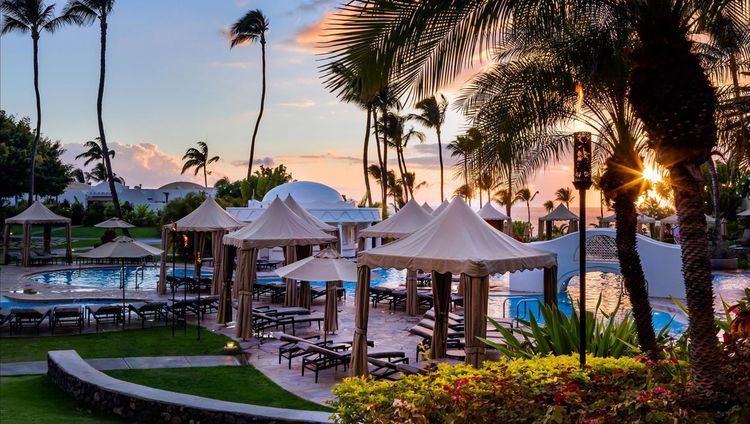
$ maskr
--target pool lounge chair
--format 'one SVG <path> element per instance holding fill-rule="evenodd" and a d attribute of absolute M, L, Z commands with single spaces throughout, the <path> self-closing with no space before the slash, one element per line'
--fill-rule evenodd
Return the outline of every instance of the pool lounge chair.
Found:
<path fill-rule="evenodd" d="M 36 329 L 37 334 L 39 334 L 41 324 L 50 317 L 51 312 L 50 308 L 31 307 L 29 308 L 12 308 L 11 311 L 13 318 L 11 322 L 11 334 L 14 331 L 22 331 L 25 326 L 29 325 Z"/>
<path fill-rule="evenodd" d="M 82 307 L 78 306 L 73 307 L 67 306 L 58 306 L 53 308 L 51 315 L 50 322 L 51 331 L 54 334 L 56 328 L 70 326 L 77 327 L 79 331 L 79 335 L 82 331 L 84 326 L 84 315 Z"/>
<path fill-rule="evenodd" d="M 211 313 L 217 311 L 218 309 L 219 296 L 215 295 L 211 295 L 207 296 L 202 296 L 199 298 L 194 298 L 192 303 L 187 307 L 196 314 L 201 313 L 199 314 L 204 315 L 207 313 Z"/>
<path fill-rule="evenodd" d="M 321 341 L 319 335 L 302 338 L 291 335 L 281 332 L 274 332 L 271 337 L 284 342 L 278 349 L 278 356 L 279 364 L 281 364 L 282 359 L 286 359 L 288 363 L 288 369 L 291 369 L 292 359 L 298 357 L 308 354 L 300 344 L 308 343 L 326 347 L 334 351 L 343 350 L 348 350 L 352 343 L 335 343 L 331 340 Z"/>
<path fill-rule="evenodd" d="M 144 329 L 145 327 L 145 322 L 151 318 L 156 323 L 163 318 L 166 326 L 168 323 L 168 315 L 165 310 L 166 302 L 139 302 L 135 303 L 128 304 L 128 321 L 130 324 L 131 316 L 131 312 L 136 314 L 139 318 Z"/>
<path fill-rule="evenodd" d="M 105 324 L 119 324 L 124 322 L 125 312 L 122 305 L 118 304 L 105 304 L 103 305 L 87 305 L 86 310 L 88 314 L 88 324 L 90 325 L 92 316 L 94 318 L 96 331 L 99 332 L 100 325 Z"/>
<path fill-rule="evenodd" d="M 10 313 L 6 314 L 2 311 L 2 308 L 0 308 L 0 328 L 1 328 L 7 323 L 8 323 L 10 328 L 10 323 L 13 317 L 14 316 Z"/>
<path fill-rule="evenodd" d="M 373 357 L 368 357 L 368 363 L 373 366 L 369 371 L 369 374 L 376 380 L 382 380 L 395 381 L 400 378 L 401 375 L 405 375 L 427 373 L 426 369 L 411 365 L 410 366 L 408 357 L 398 358 L 392 361 L 387 361 Z"/>
<path fill-rule="evenodd" d="M 320 371 L 332 368 L 337 369 L 341 365 L 346 372 L 351 358 L 351 351 L 339 352 L 328 349 L 314 344 L 302 343 L 301 345 L 308 354 L 303 358 L 301 374 L 304 376 L 306 370 L 315 372 L 315 383 L 318 383 L 318 379 Z M 390 352 L 378 352 L 368 353 L 368 358 L 386 359 L 390 362 L 396 360 L 405 360 L 405 353 L 398 351 Z"/>

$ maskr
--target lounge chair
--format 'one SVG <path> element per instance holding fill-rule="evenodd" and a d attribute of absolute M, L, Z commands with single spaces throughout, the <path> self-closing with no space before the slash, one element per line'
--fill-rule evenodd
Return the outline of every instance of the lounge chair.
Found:
<path fill-rule="evenodd" d="M 390 304 L 393 299 L 393 288 L 375 286 L 370 288 L 370 299 L 372 302 L 373 308 L 376 308 L 378 303 L 385 302 Z"/>
<path fill-rule="evenodd" d="M 260 312 L 253 311 L 253 332 L 262 342 L 263 338 L 263 334 L 270 329 L 279 329 L 280 326 L 283 332 L 286 332 L 286 325 L 292 325 L 293 333 L 294 335 L 294 329 L 292 321 L 292 317 L 279 317 Z"/>
<path fill-rule="evenodd" d="M 387 361 L 373 357 L 368 357 L 368 363 L 374 367 L 369 370 L 370 375 L 377 380 L 384 380 L 395 381 L 402 375 L 418 374 L 427 373 L 426 369 L 411 365 L 409 365 L 408 357 L 398 358 L 392 361 Z"/>
<path fill-rule="evenodd" d="M 219 296 L 213 295 L 208 296 L 201 296 L 199 299 L 195 298 L 189 307 L 194 313 L 203 315 L 217 311 L 218 309 Z"/>
<path fill-rule="evenodd" d="M 132 303 L 128 305 L 128 322 L 130 322 L 130 312 L 135 313 L 139 318 L 141 320 L 142 328 L 145 328 L 145 323 L 150 317 L 155 323 L 163 318 L 166 326 L 168 323 L 168 315 L 164 308 L 167 306 L 166 302 L 138 302 L 136 303 Z"/>
<path fill-rule="evenodd" d="M 272 337 L 285 343 L 279 346 L 278 354 L 279 362 L 280 365 L 283 359 L 287 359 L 288 363 L 288 368 L 291 369 L 292 359 L 297 357 L 306 355 L 307 353 L 301 345 L 308 344 L 313 344 L 325 347 L 331 350 L 338 351 L 350 349 L 351 343 L 343 342 L 334 342 L 330 340 L 321 341 L 319 335 L 302 338 L 280 332 L 272 333 Z"/>
<path fill-rule="evenodd" d="M 327 348 L 308 343 L 302 343 L 301 346 L 309 354 L 303 357 L 302 368 L 301 374 L 304 376 L 305 370 L 309 370 L 315 372 L 315 384 L 318 380 L 319 372 L 323 370 L 332 368 L 337 369 L 341 365 L 345 372 L 351 359 L 351 351 L 339 352 L 328 349 Z M 394 351 L 392 352 L 380 352 L 368 353 L 368 358 L 386 359 L 390 362 L 394 360 L 402 360 L 406 358 L 404 352 Z"/>
<path fill-rule="evenodd" d="M 44 320 L 49 319 L 51 312 L 50 308 L 12 308 L 11 311 L 13 318 L 11 322 L 11 334 L 14 330 L 18 331 L 22 331 L 25 325 L 30 325 L 36 329 L 38 335 L 40 331 L 40 327 Z"/>
<path fill-rule="evenodd" d="M 309 309 L 301 307 L 272 307 L 268 305 L 253 308 L 253 312 L 264 313 L 273 316 L 303 315 L 309 315 L 311 311 Z"/>
<path fill-rule="evenodd" d="M 415 357 L 418 361 L 420 352 L 420 347 L 430 348 L 433 334 L 433 330 L 419 325 L 417 325 L 409 329 L 409 332 L 422 338 L 422 342 L 417 347 Z M 464 334 L 463 331 L 452 330 L 449 326 L 446 344 L 448 348 L 458 349 L 459 348 L 463 348 L 464 344 L 463 339 Z"/>
<path fill-rule="evenodd" d="M 124 322 L 125 312 L 122 305 L 116 304 L 107 304 L 103 305 L 87 305 L 86 310 L 88 313 L 88 324 L 90 325 L 91 318 L 94 317 L 96 330 L 98 332 L 101 324 L 111 323 L 112 324 L 116 324 Z"/>
<path fill-rule="evenodd" d="M 7 323 L 9 323 L 9 328 L 10 326 L 10 322 L 12 321 L 13 317 L 12 313 L 5 314 L 2 310 L 2 308 L 0 308 L 0 328 L 6 324 Z"/>
<path fill-rule="evenodd" d="M 50 322 L 51 331 L 54 335 L 55 328 L 59 327 L 63 327 L 68 325 L 77 327 L 80 335 L 84 326 L 84 316 L 82 307 L 78 306 L 74 307 L 69 307 L 59 306 L 53 308 L 51 315 Z"/>

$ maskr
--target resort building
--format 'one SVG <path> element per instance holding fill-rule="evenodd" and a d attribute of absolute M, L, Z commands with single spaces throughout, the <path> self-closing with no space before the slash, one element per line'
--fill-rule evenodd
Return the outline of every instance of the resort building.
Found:
<path fill-rule="evenodd" d="M 237 219 L 244 222 L 253 222 L 259 217 L 276 197 L 285 200 L 289 195 L 298 203 L 315 217 L 324 222 L 338 228 L 339 237 L 341 241 L 340 252 L 342 256 L 353 257 L 356 253 L 356 243 L 360 231 L 382 220 L 378 208 L 365 208 L 357 207 L 354 202 L 345 200 L 339 192 L 331 187 L 320 183 L 309 181 L 295 181 L 278 186 L 268 192 L 261 201 L 253 200 L 249 201 L 247 207 L 231 207 L 226 210 Z M 273 259 L 274 251 L 268 253 L 269 258 Z M 281 249 L 277 252 L 281 255 Z"/>
<path fill-rule="evenodd" d="M 205 193 L 212 196 L 216 190 L 211 187 L 207 188 L 196 183 L 185 181 L 176 181 L 157 188 L 144 188 L 140 185 L 132 187 L 118 183 L 114 183 L 120 202 L 128 202 L 134 206 L 147 205 L 151 210 L 160 211 L 169 201 L 185 197 L 190 193 Z M 58 201 L 67 201 L 71 204 L 78 201 L 85 207 L 91 202 L 108 202 L 112 200 L 109 185 L 106 180 L 95 185 L 80 183 L 71 183 L 66 189 L 63 194 L 57 197 Z"/>

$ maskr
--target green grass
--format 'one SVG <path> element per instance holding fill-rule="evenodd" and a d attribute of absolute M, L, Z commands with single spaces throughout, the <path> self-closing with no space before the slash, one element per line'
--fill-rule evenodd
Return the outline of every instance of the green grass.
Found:
<path fill-rule="evenodd" d="M 218 355 L 223 354 L 222 348 L 230 338 L 219 334 L 211 333 L 204 329 L 201 332 L 201 341 L 196 340 L 197 327 L 188 325 L 187 334 L 178 327 L 173 338 L 170 327 L 160 327 L 150 328 L 82 335 L 11 338 L 0 339 L 0 363 L 47 360 L 47 351 L 75 349 L 82 358 L 97 358 L 186 355 Z"/>
<path fill-rule="evenodd" d="M 90 424 L 123 423 L 126 421 L 111 417 L 105 417 L 79 406 L 72 398 L 57 388 L 46 375 L 32 376 L 0 377 L 0 423 L 11 423 Z"/>
<path fill-rule="evenodd" d="M 175 368 L 171 369 L 120 370 L 105 372 L 115 378 L 147 386 L 171 391 L 227 401 L 284 408 L 333 412 L 330 408 L 302 399 L 284 390 L 252 366 L 224 366 L 220 367 Z"/>
<path fill-rule="evenodd" d="M 105 229 L 94 227 L 74 226 L 72 229 L 72 237 L 77 238 L 77 237 L 84 238 L 100 238 Z M 153 227 L 139 227 L 128 229 L 132 238 L 161 238 L 160 228 L 155 226 Z M 54 228 L 51 234 L 56 237 L 62 237 L 65 235 L 64 228 Z M 117 229 L 116 231 L 119 236 L 121 234 L 121 230 Z"/>

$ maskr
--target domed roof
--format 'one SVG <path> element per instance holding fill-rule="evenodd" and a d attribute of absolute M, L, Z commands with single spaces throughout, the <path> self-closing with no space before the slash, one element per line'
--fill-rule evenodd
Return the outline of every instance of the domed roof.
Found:
<path fill-rule="evenodd" d="M 303 204 L 331 204 L 344 202 L 343 198 L 338 191 L 326 185 L 320 183 L 309 181 L 296 181 L 283 184 L 270 190 L 263 198 L 263 203 L 270 203 L 277 197 L 283 200 L 290 194 L 296 202 Z"/>
<path fill-rule="evenodd" d="M 161 186 L 156 190 L 198 190 L 205 189 L 205 187 L 199 184 L 193 182 L 185 181 L 177 181 L 179 182 L 174 182 Z"/>

